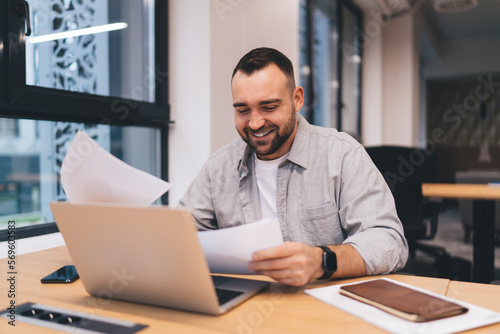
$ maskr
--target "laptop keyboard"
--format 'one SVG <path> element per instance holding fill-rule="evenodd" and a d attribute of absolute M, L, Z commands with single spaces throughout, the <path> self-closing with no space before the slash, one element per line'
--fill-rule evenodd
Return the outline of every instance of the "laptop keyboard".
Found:
<path fill-rule="evenodd" d="M 229 290 L 217 288 L 214 290 L 216 290 L 217 298 L 218 296 L 219 305 L 222 305 L 231 300 L 244 293 L 241 291 Z"/>

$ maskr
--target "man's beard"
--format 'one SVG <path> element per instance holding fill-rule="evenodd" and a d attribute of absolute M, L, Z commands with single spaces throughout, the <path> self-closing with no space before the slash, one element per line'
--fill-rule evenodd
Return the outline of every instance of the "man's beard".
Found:
<path fill-rule="evenodd" d="M 244 128 L 243 130 L 246 135 L 246 138 L 240 134 L 242 138 L 258 156 L 264 156 L 271 155 L 278 151 L 283 144 L 287 141 L 293 132 L 295 128 L 296 120 L 296 114 L 295 110 L 292 110 L 292 114 L 288 121 L 283 125 L 281 129 L 277 126 L 271 123 L 265 125 L 256 131 L 252 130 L 248 127 Z M 252 134 L 259 133 L 265 133 L 269 131 L 275 131 L 276 133 L 269 146 L 267 145 L 260 145 L 256 139 L 254 142 Z"/>

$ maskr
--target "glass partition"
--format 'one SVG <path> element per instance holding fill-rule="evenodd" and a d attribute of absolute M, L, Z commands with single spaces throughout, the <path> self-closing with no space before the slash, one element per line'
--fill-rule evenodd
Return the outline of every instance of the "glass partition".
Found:
<path fill-rule="evenodd" d="M 301 31 L 300 40 L 300 84 L 304 87 L 306 102 L 301 113 L 313 124 L 328 127 L 337 127 L 338 77 L 338 37 L 336 5 L 333 1 L 311 1 L 301 0 L 300 5 L 300 27 Z"/>
<path fill-rule="evenodd" d="M 305 104 L 300 113 L 313 124 L 325 127 L 333 127 L 350 134 L 360 141 L 361 137 L 361 75 L 362 51 L 360 42 L 362 23 L 362 13 L 350 0 L 301 0 L 299 13 L 300 41 L 300 85 L 305 89 Z"/>

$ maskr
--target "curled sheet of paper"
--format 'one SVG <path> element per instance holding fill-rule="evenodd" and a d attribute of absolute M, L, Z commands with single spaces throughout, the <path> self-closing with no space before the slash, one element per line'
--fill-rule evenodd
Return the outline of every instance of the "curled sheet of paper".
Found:
<path fill-rule="evenodd" d="M 210 231 L 202 231 L 198 232 L 198 237 L 211 271 L 213 273 L 250 274 L 257 274 L 248 268 L 248 264 L 251 259 L 251 255 L 256 251 L 284 244 L 278 219 L 265 219 L 252 223 L 238 226 Z"/>
<path fill-rule="evenodd" d="M 82 131 L 78 131 L 63 161 L 61 169 L 61 182 L 69 202 L 76 203 L 87 203 L 91 202 L 132 204 L 148 206 L 165 193 L 170 187 L 169 183 L 152 175 L 131 166 L 115 157 L 98 145 L 95 141 Z"/>

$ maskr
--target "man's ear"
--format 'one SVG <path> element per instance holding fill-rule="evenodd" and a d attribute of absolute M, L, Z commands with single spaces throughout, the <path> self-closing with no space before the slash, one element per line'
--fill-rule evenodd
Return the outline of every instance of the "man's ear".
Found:
<path fill-rule="evenodd" d="M 296 112 L 300 111 L 304 103 L 304 91 L 302 87 L 301 86 L 297 86 L 294 91 L 293 94 L 293 104 L 294 102 Z"/>

